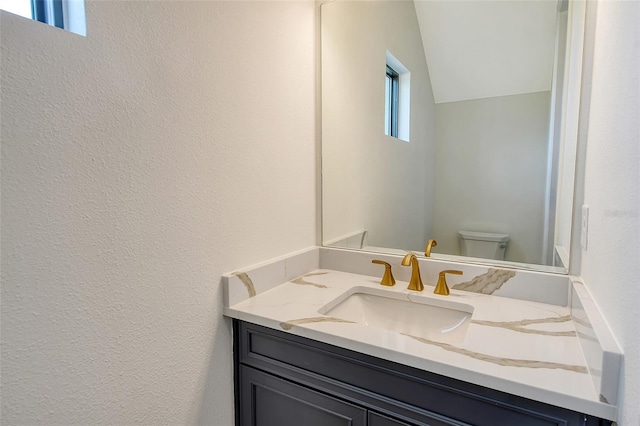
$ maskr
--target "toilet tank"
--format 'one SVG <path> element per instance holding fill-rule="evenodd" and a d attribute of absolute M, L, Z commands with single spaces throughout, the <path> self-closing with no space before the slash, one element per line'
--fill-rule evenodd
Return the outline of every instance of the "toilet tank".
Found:
<path fill-rule="evenodd" d="M 509 239 L 509 235 L 503 234 L 469 231 L 459 231 L 460 252 L 462 256 L 482 258 L 504 260 L 505 252 Z"/>

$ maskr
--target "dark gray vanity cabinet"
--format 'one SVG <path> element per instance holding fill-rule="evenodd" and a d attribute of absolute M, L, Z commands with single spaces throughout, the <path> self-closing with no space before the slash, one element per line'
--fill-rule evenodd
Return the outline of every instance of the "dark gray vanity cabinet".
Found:
<path fill-rule="evenodd" d="M 582 426 L 606 426 L 612 422 L 453 379 L 301 337 L 240 321 L 234 320 L 234 351 L 236 426 L 385 426 L 430 425 L 544 426 L 559 425 Z"/>
<path fill-rule="evenodd" d="M 246 366 L 240 366 L 241 388 L 241 401 L 248 404 L 251 409 L 243 414 L 242 424 L 269 426 L 297 425 L 314 426 L 365 426 L 367 410 L 361 407 L 323 393 L 313 390 Z"/>

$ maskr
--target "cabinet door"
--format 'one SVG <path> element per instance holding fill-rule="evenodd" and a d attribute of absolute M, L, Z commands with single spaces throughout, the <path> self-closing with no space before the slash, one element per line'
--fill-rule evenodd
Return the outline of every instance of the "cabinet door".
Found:
<path fill-rule="evenodd" d="M 240 426 L 366 426 L 366 409 L 312 390 L 245 366 L 240 366 L 240 392 L 241 402 L 239 407 L 240 413 Z"/>
<path fill-rule="evenodd" d="M 367 426 L 414 426 L 409 423 L 406 423 L 383 415 L 369 410 L 368 417 L 368 422 Z"/>
<path fill-rule="evenodd" d="M 367 426 L 471 426 L 471 425 L 452 419 L 441 416 L 431 413 L 414 413 L 413 415 L 405 416 L 403 420 L 396 419 L 374 411 L 368 411 L 368 421 Z M 497 425 L 500 423 L 496 423 L 493 425 Z"/>

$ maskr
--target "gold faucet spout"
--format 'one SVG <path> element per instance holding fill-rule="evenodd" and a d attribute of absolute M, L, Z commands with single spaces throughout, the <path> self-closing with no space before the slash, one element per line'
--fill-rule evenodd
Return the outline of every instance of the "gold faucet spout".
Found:
<path fill-rule="evenodd" d="M 402 259 L 401 265 L 406 266 L 412 265 L 412 272 L 408 288 L 410 290 L 419 291 L 423 291 L 424 287 L 423 283 L 421 279 L 419 267 L 419 263 L 417 258 L 414 253 L 409 253 Z"/>
<path fill-rule="evenodd" d="M 429 239 L 429 241 L 427 243 L 425 250 L 425 255 L 426 257 L 430 257 L 432 248 L 437 246 L 437 243 L 435 239 Z"/>

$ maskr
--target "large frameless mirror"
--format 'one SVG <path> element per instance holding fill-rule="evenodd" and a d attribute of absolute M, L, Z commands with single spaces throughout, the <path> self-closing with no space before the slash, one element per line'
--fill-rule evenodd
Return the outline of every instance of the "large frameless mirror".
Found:
<path fill-rule="evenodd" d="M 322 147 L 323 245 L 393 253 L 412 251 L 423 254 L 430 239 L 437 241 L 431 248 L 431 257 L 523 267 L 566 273 L 569 254 L 575 162 L 575 131 L 577 127 L 577 104 L 570 99 L 579 95 L 579 61 L 573 53 L 582 47 L 573 21 L 584 21 L 583 3 L 545 0 L 527 1 L 437 1 L 334 1 L 321 5 L 322 97 Z"/>

